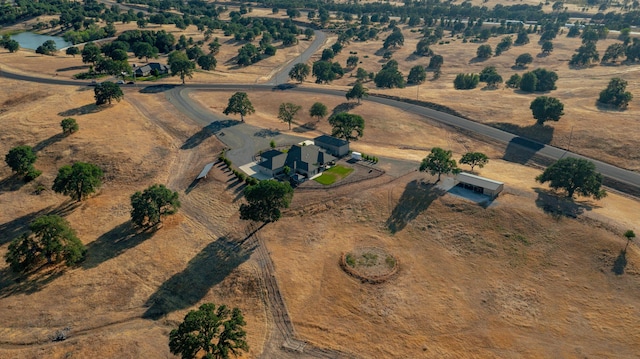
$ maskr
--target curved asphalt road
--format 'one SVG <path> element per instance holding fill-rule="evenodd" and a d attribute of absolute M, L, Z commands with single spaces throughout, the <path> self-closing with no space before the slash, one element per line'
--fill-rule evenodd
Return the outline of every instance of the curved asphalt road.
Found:
<path fill-rule="evenodd" d="M 595 164 L 598 171 L 608 178 L 617 182 L 640 189 L 640 173 L 627 170 L 552 146 L 544 145 L 492 127 L 431 109 L 391 99 L 371 96 L 366 100 L 396 108 L 430 118 L 441 123 L 469 131 L 506 144 L 514 144 L 526 151 L 532 151 L 538 154 L 554 160 L 566 157 L 570 157 L 590 160 Z M 170 92 L 175 96 L 170 98 L 172 103 L 181 111 L 196 122 L 206 126 L 217 120 L 210 112 L 194 103 L 188 97 L 188 90 L 194 89 L 211 90 L 240 90 L 244 91 L 257 90 L 274 90 L 273 84 L 284 83 L 292 66 L 298 62 L 306 62 L 310 57 L 322 44 L 327 37 L 322 31 L 316 31 L 315 39 L 309 48 L 298 57 L 281 68 L 268 84 L 189 84 L 178 86 Z M 57 85 L 82 86 L 89 84 L 86 82 L 49 78 L 42 78 L 1 71 L 0 76 L 11 79 Z M 344 91 L 321 88 L 308 88 L 295 86 L 278 93 L 290 91 L 337 96 L 344 97 Z"/>

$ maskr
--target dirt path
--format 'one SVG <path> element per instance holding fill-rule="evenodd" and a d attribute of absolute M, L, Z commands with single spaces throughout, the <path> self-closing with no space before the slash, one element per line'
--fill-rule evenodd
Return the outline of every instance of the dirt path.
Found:
<path fill-rule="evenodd" d="M 273 322 L 276 330 L 272 330 L 266 343 L 261 358 L 271 358 L 275 357 L 282 358 L 345 358 L 353 356 L 334 350 L 321 348 L 316 347 L 304 341 L 297 339 L 297 335 L 289 314 L 275 275 L 275 268 L 267 249 L 263 239 L 259 234 L 259 227 L 253 223 L 246 228 L 247 240 L 255 242 L 256 246 L 254 253 L 263 283 L 266 289 L 266 303 L 273 318 Z"/>

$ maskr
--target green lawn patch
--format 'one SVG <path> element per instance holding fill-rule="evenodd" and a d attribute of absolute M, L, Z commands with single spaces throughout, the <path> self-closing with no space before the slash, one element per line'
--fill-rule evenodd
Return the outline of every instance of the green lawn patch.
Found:
<path fill-rule="evenodd" d="M 324 185 L 330 185 L 344 178 L 354 171 L 354 169 L 340 165 L 336 165 L 322 173 L 322 175 L 314 179 L 317 182 Z"/>

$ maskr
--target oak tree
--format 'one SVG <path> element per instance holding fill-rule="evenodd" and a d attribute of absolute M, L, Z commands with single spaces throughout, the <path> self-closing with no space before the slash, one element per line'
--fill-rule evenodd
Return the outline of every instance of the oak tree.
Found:
<path fill-rule="evenodd" d="M 239 210 L 241 219 L 267 223 L 275 222 L 282 217 L 281 209 L 289 207 L 293 196 L 293 190 L 288 182 L 281 182 L 274 180 L 263 180 L 252 186 L 246 187 L 244 191 L 244 195 L 247 203 L 241 205 Z"/>
<path fill-rule="evenodd" d="M 140 227 L 152 227 L 162 222 L 162 218 L 176 213 L 181 206 L 178 193 L 167 188 L 161 184 L 154 184 L 143 191 L 134 193 L 131 197 L 131 219 L 134 224 Z"/>
<path fill-rule="evenodd" d="M 242 123 L 244 121 L 244 116 L 255 113 L 255 109 L 250 101 L 246 92 L 236 92 L 229 98 L 227 106 L 223 112 L 225 115 L 234 114 L 240 114 Z"/>
<path fill-rule="evenodd" d="M 549 186 L 555 190 L 561 189 L 567 192 L 567 197 L 572 199 L 575 194 L 587 197 L 591 196 L 595 199 L 600 199 L 606 196 L 606 192 L 602 187 L 603 176 L 596 171 L 594 163 L 585 159 L 579 159 L 571 157 L 567 157 L 559 160 L 550 166 L 540 175 L 536 177 L 536 181 L 543 183 L 549 182 Z"/>
<path fill-rule="evenodd" d="M 297 113 L 303 107 L 289 102 L 285 103 L 281 103 L 279 107 L 278 119 L 282 120 L 284 122 L 288 123 L 289 127 L 289 130 L 291 130 L 291 125 Z"/>
<path fill-rule="evenodd" d="M 88 195 L 95 192 L 101 186 L 101 182 L 103 175 L 103 171 L 97 166 L 93 164 L 81 162 L 75 162 L 72 166 L 66 165 L 60 168 L 53 184 L 52 189 L 57 193 L 61 193 L 69 196 L 75 200 L 80 201 Z"/>
<path fill-rule="evenodd" d="M 184 359 L 193 359 L 202 352 L 205 358 L 218 359 L 229 359 L 230 355 L 237 356 L 250 349 L 246 341 L 246 333 L 243 328 L 246 324 L 240 309 L 236 308 L 230 310 L 224 305 L 217 307 L 212 303 L 204 303 L 196 310 L 191 310 L 184 318 L 183 322 L 175 329 L 170 332 L 169 339 L 169 347 L 172 354 L 180 355 Z"/>
<path fill-rule="evenodd" d="M 422 161 L 419 168 L 419 171 L 424 172 L 428 171 L 432 175 L 438 175 L 437 182 L 439 182 L 442 174 L 456 174 L 460 172 L 457 166 L 456 161 L 452 159 L 452 151 L 443 149 L 438 147 L 434 147 L 429 154 Z"/>
<path fill-rule="evenodd" d="M 345 112 L 341 112 L 330 117 L 328 121 L 332 128 L 332 136 L 345 139 L 347 141 L 355 141 L 363 136 L 364 124 L 364 120 L 361 116 L 354 114 L 350 114 Z"/>

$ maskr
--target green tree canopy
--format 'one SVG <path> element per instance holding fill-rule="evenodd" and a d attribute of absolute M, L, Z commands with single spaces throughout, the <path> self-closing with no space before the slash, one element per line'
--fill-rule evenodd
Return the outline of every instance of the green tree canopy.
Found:
<path fill-rule="evenodd" d="M 554 47 L 552 42 L 550 41 L 544 41 L 542 44 L 541 49 L 543 54 L 549 54 L 553 51 Z"/>
<path fill-rule="evenodd" d="M 346 61 L 346 67 L 350 69 L 351 69 L 355 68 L 358 64 L 359 60 L 359 57 L 355 55 L 352 55 L 348 57 Z"/>
<path fill-rule="evenodd" d="M 328 121 L 332 128 L 332 136 L 345 139 L 347 141 L 355 141 L 362 137 L 365 125 L 364 120 L 361 116 L 344 112 L 341 112 L 330 117 Z"/>
<path fill-rule="evenodd" d="M 74 46 L 71 46 L 67 48 L 65 52 L 67 54 L 65 55 L 70 55 L 74 57 L 79 54 L 80 54 L 80 51 L 78 47 Z"/>
<path fill-rule="evenodd" d="M 368 89 L 363 86 L 361 82 L 356 82 L 356 84 L 347 92 L 345 96 L 347 100 L 356 99 L 359 104 L 361 100 L 364 97 L 368 97 Z"/>
<path fill-rule="evenodd" d="M 162 218 L 176 213 L 180 207 L 179 196 L 177 192 L 173 192 L 161 184 L 154 184 L 146 189 L 142 192 L 138 191 L 131 196 L 131 219 L 134 224 L 140 227 L 152 227 L 162 222 Z"/>
<path fill-rule="evenodd" d="M 288 182 L 281 182 L 274 180 L 264 180 L 253 186 L 245 187 L 244 194 L 247 203 L 240 206 L 240 218 L 244 220 L 249 220 L 267 223 L 274 222 L 280 219 L 282 215 L 281 209 L 289 207 L 293 196 L 293 190 Z"/>
<path fill-rule="evenodd" d="M 454 80 L 454 88 L 458 90 L 471 89 L 476 88 L 479 81 L 479 75 L 472 73 L 467 74 L 463 73 L 459 73 Z"/>
<path fill-rule="evenodd" d="M 139 59 L 145 58 L 145 61 L 148 62 L 149 58 L 157 58 L 159 50 L 154 46 L 150 43 L 140 41 L 142 42 L 137 42 L 133 45 L 132 49 L 135 56 Z"/>
<path fill-rule="evenodd" d="M 101 57 L 101 52 L 99 47 L 94 43 L 90 42 L 86 44 L 85 45 L 81 53 L 82 55 L 82 62 L 85 63 L 91 63 L 95 65 L 102 56 Z"/>
<path fill-rule="evenodd" d="M 195 69 L 195 64 L 191 61 L 189 59 L 185 53 L 181 51 L 174 51 L 169 54 L 168 63 L 171 71 L 171 75 L 174 76 L 179 75 L 181 80 L 184 85 L 185 82 L 185 78 L 192 78 L 194 69 Z"/>
<path fill-rule="evenodd" d="M 57 50 L 56 43 L 52 40 L 47 40 L 41 45 L 36 48 L 35 52 L 38 54 L 49 55 L 53 55 Z"/>
<path fill-rule="evenodd" d="M 410 84 L 419 84 L 423 83 L 426 79 L 426 71 L 423 65 L 417 65 L 412 67 L 407 78 L 407 83 Z"/>
<path fill-rule="evenodd" d="M 416 47 L 415 54 L 421 56 L 432 56 L 434 51 L 430 49 L 430 44 L 431 46 L 432 42 L 429 38 L 423 38 L 417 43 Z"/>
<path fill-rule="evenodd" d="M 316 79 L 315 83 L 329 83 L 337 78 L 342 76 L 341 69 L 339 67 L 339 63 L 334 63 L 338 65 L 338 66 L 334 66 L 334 64 L 329 61 L 316 61 L 313 65 L 312 70 L 312 74 Z"/>
<path fill-rule="evenodd" d="M 429 69 L 434 70 L 439 70 L 441 67 L 443 63 L 443 57 L 440 55 L 433 55 L 435 56 L 431 57 L 428 67 Z"/>
<path fill-rule="evenodd" d="M 533 62 L 533 58 L 531 54 L 527 53 L 523 53 L 516 58 L 515 62 L 515 66 L 518 67 L 523 68 L 527 66 L 529 64 Z"/>
<path fill-rule="evenodd" d="M 534 91 L 544 92 L 553 90 L 557 89 L 555 83 L 558 78 L 556 72 L 547 70 L 544 68 L 538 68 L 534 70 L 523 74 L 520 85 L 520 90 L 527 92 L 536 92 Z"/>
<path fill-rule="evenodd" d="M 60 168 L 54 182 L 52 189 L 57 193 L 61 193 L 69 196 L 75 200 L 80 201 L 88 195 L 95 192 L 101 185 L 101 181 L 103 174 L 102 170 L 97 166 L 89 163 L 77 162 L 71 166 L 67 165 Z"/>
<path fill-rule="evenodd" d="M 229 359 L 230 355 L 237 356 L 250 349 L 246 341 L 246 333 L 243 328 L 246 324 L 241 311 L 237 308 L 230 310 L 223 304 L 216 309 L 215 304 L 207 303 L 200 306 L 198 310 L 191 310 L 184 318 L 183 322 L 175 329 L 170 332 L 169 339 L 169 346 L 171 353 L 178 355 L 183 359 L 194 359 L 201 351 L 205 358 L 218 359 Z"/>
<path fill-rule="evenodd" d="M 615 43 L 608 46 L 601 60 L 601 63 L 613 62 L 614 63 L 616 62 L 618 58 L 625 55 L 626 48 L 624 44 L 619 43 Z"/>
<path fill-rule="evenodd" d="M 386 88 L 402 88 L 405 86 L 405 82 L 403 74 L 398 70 L 398 64 L 396 60 L 391 60 L 383 65 L 382 69 L 375 75 L 374 80 L 377 87 Z"/>
<path fill-rule="evenodd" d="M 5 156 L 5 161 L 12 171 L 21 176 L 25 176 L 32 169 L 37 157 L 31 146 L 23 145 L 12 148 Z"/>
<path fill-rule="evenodd" d="M 391 34 L 384 40 L 383 45 L 383 49 L 387 49 L 391 47 L 399 47 L 404 45 L 404 37 L 402 33 L 399 28 L 394 28 Z"/>
<path fill-rule="evenodd" d="M 309 114 L 311 117 L 315 117 L 318 121 L 325 117 L 328 113 L 328 111 L 327 106 L 322 103 L 318 102 L 316 102 L 310 107 Z"/>
<path fill-rule="evenodd" d="M 250 101 L 246 92 L 236 92 L 229 98 L 227 106 L 223 112 L 225 115 L 234 114 L 240 114 L 242 120 L 244 123 L 244 116 L 255 113 L 255 109 Z"/>
<path fill-rule="evenodd" d="M 297 113 L 303 107 L 289 102 L 285 103 L 281 103 L 279 107 L 279 111 L 278 118 L 284 122 L 288 123 L 289 127 L 289 130 L 291 130 L 291 125 Z"/>
<path fill-rule="evenodd" d="M 520 87 L 522 78 L 521 77 L 519 74 L 514 74 L 506 81 L 505 85 L 510 88 L 518 88 Z"/>
<path fill-rule="evenodd" d="M 479 75 L 479 81 L 487 83 L 487 88 L 497 88 L 499 84 L 503 82 L 502 76 L 498 74 L 496 68 L 493 66 L 488 66 L 483 69 Z"/>
<path fill-rule="evenodd" d="M 476 55 L 477 57 L 481 59 L 486 59 L 491 57 L 492 55 L 492 50 L 490 45 L 484 44 L 485 45 L 481 45 L 477 48 Z"/>
<path fill-rule="evenodd" d="M 458 162 L 461 164 L 465 164 L 470 166 L 472 172 L 475 166 L 482 168 L 487 164 L 489 159 L 487 155 L 483 153 L 479 152 L 466 152 L 461 158 Z"/>
<path fill-rule="evenodd" d="M 94 88 L 94 96 L 96 100 L 96 105 L 102 105 L 106 103 L 112 104 L 112 100 L 116 100 L 118 103 L 124 96 L 124 95 L 119 85 L 110 81 L 106 81 L 97 84 Z"/>
<path fill-rule="evenodd" d="M 75 119 L 73 118 L 66 118 L 61 121 L 61 125 L 63 132 L 63 134 L 68 136 L 69 135 L 74 133 L 78 131 L 79 127 Z"/>
<path fill-rule="evenodd" d="M 547 121 L 558 121 L 564 113 L 563 114 L 564 105 L 557 98 L 545 96 L 540 96 L 531 102 L 530 107 L 532 111 L 533 117 L 537 120 L 537 124 L 540 125 Z"/>
<path fill-rule="evenodd" d="M 443 149 L 438 147 L 434 147 L 428 156 L 423 159 L 418 170 L 424 172 L 428 171 L 432 175 L 438 175 L 437 183 L 439 182 L 442 174 L 456 174 L 460 172 L 457 166 L 456 161 L 452 159 L 452 151 Z"/>
<path fill-rule="evenodd" d="M 5 42 L 4 47 L 6 49 L 11 53 L 17 52 L 20 48 L 19 42 L 14 40 L 10 40 Z"/>
<path fill-rule="evenodd" d="M 198 56 L 197 63 L 202 69 L 207 71 L 211 71 L 215 69 L 217 65 L 217 61 L 215 57 L 211 54 L 207 54 L 199 57 Z"/>
<path fill-rule="evenodd" d="M 600 199 L 606 196 L 605 190 L 601 188 L 603 179 L 602 175 L 596 171 L 594 163 L 585 159 L 579 159 L 571 157 L 567 157 L 559 160 L 549 167 L 540 175 L 536 177 L 536 181 L 543 183 L 549 182 L 549 186 L 555 190 L 561 189 L 567 192 L 567 198 L 572 198 L 576 194 L 587 197 L 591 196 L 595 199 Z"/>
<path fill-rule="evenodd" d="M 587 42 L 587 43 L 578 48 L 577 52 L 570 58 L 569 65 L 581 67 L 591 65 L 592 62 L 598 62 L 600 59 L 599 54 L 597 50 L 595 42 Z"/>
<path fill-rule="evenodd" d="M 300 83 L 302 83 L 310 73 L 310 66 L 305 63 L 296 63 L 290 71 L 289 74 L 289 78 L 290 78 L 299 82 Z"/>
<path fill-rule="evenodd" d="M 48 264 L 64 260 L 66 264 L 70 266 L 83 260 L 86 250 L 83 244 L 76 236 L 75 232 L 64 218 L 56 215 L 48 215 L 39 217 L 30 224 L 29 227 L 31 234 L 26 233 L 15 239 L 11 243 L 5 256 L 6 261 L 14 271 L 19 272 L 30 270 L 36 266 L 42 259 L 46 259 Z"/>
<path fill-rule="evenodd" d="M 518 34 L 516 39 L 514 42 L 515 45 L 524 45 L 529 43 L 530 41 L 527 33 L 526 30 L 521 30 Z"/>
<path fill-rule="evenodd" d="M 600 92 L 598 100 L 600 103 L 613 106 L 619 109 L 626 109 L 633 96 L 631 93 L 626 91 L 627 81 L 620 78 L 614 78 L 610 80 L 610 81 L 606 89 Z"/>

